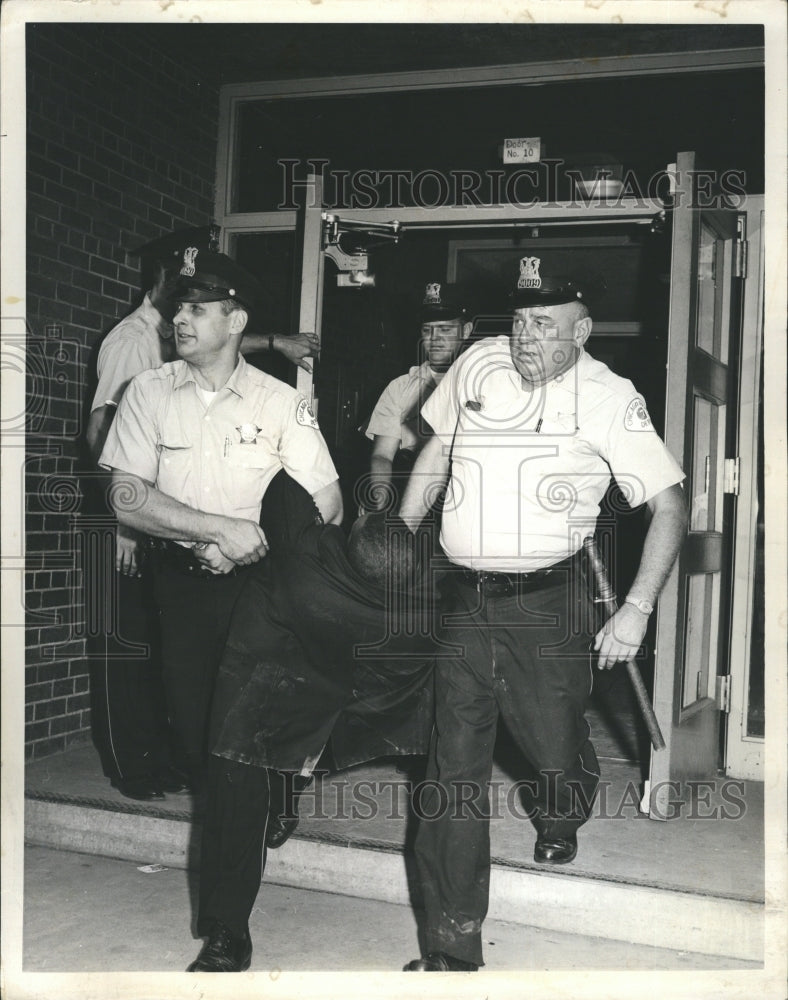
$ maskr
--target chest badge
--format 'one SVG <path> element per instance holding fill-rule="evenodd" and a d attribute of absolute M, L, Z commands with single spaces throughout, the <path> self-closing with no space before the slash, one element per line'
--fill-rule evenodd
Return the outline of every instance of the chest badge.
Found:
<path fill-rule="evenodd" d="M 240 436 L 240 444 L 251 444 L 256 445 L 256 439 L 261 430 L 262 429 L 253 423 L 244 423 L 236 428 Z"/>

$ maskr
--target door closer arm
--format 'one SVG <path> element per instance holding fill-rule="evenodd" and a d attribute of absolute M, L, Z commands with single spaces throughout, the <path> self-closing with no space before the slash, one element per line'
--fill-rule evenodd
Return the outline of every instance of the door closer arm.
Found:
<path fill-rule="evenodd" d="M 400 222 L 372 224 L 352 220 L 342 219 L 337 215 L 329 213 L 322 213 L 322 249 L 325 255 L 333 261 L 339 272 L 337 279 L 338 286 L 357 287 L 371 286 L 375 284 L 374 276 L 368 272 L 369 260 L 365 248 L 357 247 L 350 254 L 341 247 L 341 236 L 350 233 L 373 235 L 383 241 L 391 240 L 396 243 L 399 239 Z"/>

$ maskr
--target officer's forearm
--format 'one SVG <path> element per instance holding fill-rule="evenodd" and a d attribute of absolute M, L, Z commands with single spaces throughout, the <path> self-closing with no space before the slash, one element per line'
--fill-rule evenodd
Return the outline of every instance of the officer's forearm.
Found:
<path fill-rule="evenodd" d="M 112 505 L 121 524 L 155 537 L 197 542 L 216 542 L 219 538 L 223 521 L 229 520 L 220 515 L 205 513 L 173 499 L 137 476 L 113 469 L 111 499 Z"/>
<path fill-rule="evenodd" d="M 372 478 L 374 482 L 386 483 L 390 482 L 392 475 L 393 464 L 391 459 L 380 455 L 372 454 L 370 458 L 370 470 Z"/>
<path fill-rule="evenodd" d="M 648 504 L 651 515 L 651 520 L 645 540 L 639 569 L 629 592 L 633 596 L 654 603 L 659 594 L 676 559 L 686 534 L 687 524 L 687 509 L 682 488 L 677 485 L 666 490 Z"/>
<path fill-rule="evenodd" d="M 343 501 L 338 479 L 312 495 L 315 504 L 319 510 L 325 524 L 341 524 L 343 517 Z"/>
<path fill-rule="evenodd" d="M 116 407 L 108 404 L 93 409 L 89 417 L 86 432 L 86 442 L 93 461 L 97 464 L 105 443 L 108 433 L 116 412 Z"/>
<path fill-rule="evenodd" d="M 437 436 L 433 436 L 422 449 L 414 465 L 400 507 L 400 515 L 412 532 L 416 531 L 424 518 L 438 490 L 445 484 L 449 467 L 449 451 Z"/>
<path fill-rule="evenodd" d="M 274 345 L 269 344 L 269 335 L 247 332 L 241 340 L 240 351 L 243 355 L 265 351 L 269 351 L 269 347 L 272 346 L 276 349 L 275 341 L 277 335 L 273 335 L 274 339 Z"/>
<path fill-rule="evenodd" d="M 385 508 L 390 497 L 389 485 L 392 479 L 393 471 L 393 464 L 390 458 L 372 453 L 370 460 L 370 480 L 367 492 L 369 499 L 367 507 L 380 510 Z"/>

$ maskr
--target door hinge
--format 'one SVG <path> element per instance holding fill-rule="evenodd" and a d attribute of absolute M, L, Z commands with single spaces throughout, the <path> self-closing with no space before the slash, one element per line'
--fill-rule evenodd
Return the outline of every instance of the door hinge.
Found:
<path fill-rule="evenodd" d="M 749 243 L 745 240 L 738 240 L 736 244 L 735 277 L 745 279 L 747 278 L 748 254 Z"/>
<path fill-rule="evenodd" d="M 730 713 L 730 686 L 731 674 L 726 675 L 718 675 L 716 679 L 716 703 L 719 710 L 726 713 Z"/>
<path fill-rule="evenodd" d="M 734 265 L 735 277 L 744 279 L 747 277 L 748 259 L 748 250 L 749 246 L 746 236 L 746 216 L 740 214 L 737 220 L 737 238 L 735 244 L 735 258 Z"/>
<path fill-rule="evenodd" d="M 723 493 L 739 496 L 740 472 L 740 456 L 724 459 L 723 480 Z"/>

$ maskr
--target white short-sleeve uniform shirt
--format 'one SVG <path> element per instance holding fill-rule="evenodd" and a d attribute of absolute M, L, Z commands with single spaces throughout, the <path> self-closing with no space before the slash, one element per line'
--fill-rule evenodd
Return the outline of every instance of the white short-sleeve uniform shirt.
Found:
<path fill-rule="evenodd" d="M 507 335 L 483 340 L 458 359 L 421 411 L 451 456 L 451 476 L 442 520 L 441 543 L 451 561 L 478 570 L 525 572 L 548 566 L 574 554 L 593 530 L 612 473 L 631 506 L 638 506 L 685 477 L 653 428 L 644 403 L 631 382 L 614 374 L 609 368 L 583 351 L 572 369 L 541 387 L 528 387 L 513 365 Z"/>
<path fill-rule="evenodd" d="M 392 380 L 380 396 L 364 432 L 369 439 L 379 436 L 399 437 L 401 450 L 419 451 L 424 442 L 424 431 L 428 428 L 418 427 L 421 422 L 419 414 L 420 408 L 442 379 L 443 373 L 433 372 L 426 361 L 419 366 L 412 367 L 407 373 Z"/>
<path fill-rule="evenodd" d="M 99 461 L 100 466 L 132 473 L 178 501 L 201 511 L 258 521 L 265 490 L 276 473 L 283 468 L 312 495 L 338 479 L 328 448 L 307 400 L 291 387 L 249 365 L 242 357 L 231 376 L 206 407 L 198 392 L 196 382 L 186 362 L 181 359 L 143 373 L 132 380 L 122 398 Z"/>
<path fill-rule="evenodd" d="M 117 406 L 130 380 L 145 370 L 158 367 L 172 359 L 174 355 L 173 325 L 163 318 L 146 294 L 141 305 L 118 323 L 105 338 L 100 347 L 97 360 L 98 385 L 91 407 L 91 411 L 106 405 Z"/>

